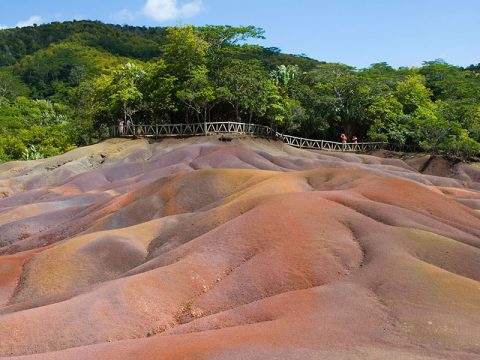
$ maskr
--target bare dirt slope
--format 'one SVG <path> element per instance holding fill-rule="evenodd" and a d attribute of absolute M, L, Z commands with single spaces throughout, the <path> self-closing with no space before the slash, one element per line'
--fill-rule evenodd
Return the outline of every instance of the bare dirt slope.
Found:
<path fill-rule="evenodd" d="M 325 153 L 294 149 L 280 143 L 251 139 L 237 139 L 225 144 L 211 137 L 149 143 L 144 140 L 112 140 L 46 160 L 0 164 L 0 357 L 24 359 L 448 359 L 480 359 L 480 194 L 479 171 L 462 163 L 446 178 L 433 171 L 421 173 L 422 163 L 342 153 Z"/>

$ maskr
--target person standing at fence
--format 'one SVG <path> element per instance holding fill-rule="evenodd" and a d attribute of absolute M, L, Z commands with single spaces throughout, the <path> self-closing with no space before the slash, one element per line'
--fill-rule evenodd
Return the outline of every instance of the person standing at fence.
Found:
<path fill-rule="evenodd" d="M 356 144 L 358 142 L 358 138 L 356 136 L 352 136 L 352 143 Z"/>
<path fill-rule="evenodd" d="M 119 123 L 119 128 L 118 126 L 119 131 L 119 135 L 123 135 L 124 133 L 124 122 L 122 119 Z"/>
<path fill-rule="evenodd" d="M 132 128 L 132 122 L 129 118 L 126 123 L 126 129 L 128 134 L 132 133 L 133 135 Z"/>
<path fill-rule="evenodd" d="M 343 151 L 344 151 L 346 147 L 347 140 L 347 136 L 343 133 L 341 134 L 342 150 Z"/>

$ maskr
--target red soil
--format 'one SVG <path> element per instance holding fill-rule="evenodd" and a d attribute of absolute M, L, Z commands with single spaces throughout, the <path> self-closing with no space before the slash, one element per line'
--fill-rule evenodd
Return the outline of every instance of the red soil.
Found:
<path fill-rule="evenodd" d="M 27 359 L 480 359 L 480 231 L 480 199 L 478 170 L 461 165 L 468 178 L 427 175 L 400 160 L 350 154 L 303 151 L 268 141 L 238 140 L 222 144 L 213 137 L 184 140 L 170 140 L 152 144 L 142 141 L 114 140 L 47 160 L 0 165 L 0 188 L 6 196 L 0 200 L 0 357 Z"/>

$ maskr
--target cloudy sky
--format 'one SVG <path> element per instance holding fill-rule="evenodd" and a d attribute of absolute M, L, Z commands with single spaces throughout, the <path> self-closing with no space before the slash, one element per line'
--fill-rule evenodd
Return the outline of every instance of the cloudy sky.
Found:
<path fill-rule="evenodd" d="M 111 23 L 154 26 L 193 24 L 197 25 L 210 24 L 253 25 L 265 28 L 267 39 L 258 43 L 264 46 L 280 47 L 285 52 L 307 55 L 320 60 L 341 62 L 360 67 L 365 67 L 372 63 L 385 61 L 396 67 L 421 65 L 422 61 L 442 58 L 452 64 L 465 66 L 474 63 L 480 63 L 480 0 L 279 0 L 84 0 L 80 1 L 60 0 L 0 0 L 0 28 L 20 26 L 76 19 L 93 19 Z"/>

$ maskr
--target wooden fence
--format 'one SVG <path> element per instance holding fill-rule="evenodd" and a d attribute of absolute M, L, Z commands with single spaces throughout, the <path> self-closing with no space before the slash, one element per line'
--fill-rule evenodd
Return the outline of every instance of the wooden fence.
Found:
<path fill-rule="evenodd" d="M 110 132 L 110 137 L 151 137 L 155 138 L 170 137 L 186 137 L 228 133 L 252 135 L 281 140 L 288 145 L 299 148 L 323 150 L 328 151 L 338 151 L 361 152 L 383 148 L 388 144 L 381 142 L 346 143 L 309 139 L 282 134 L 267 126 L 235 122 L 207 122 L 205 123 L 179 124 L 130 125 L 132 126 L 121 129 L 120 127 L 112 126 Z"/>

